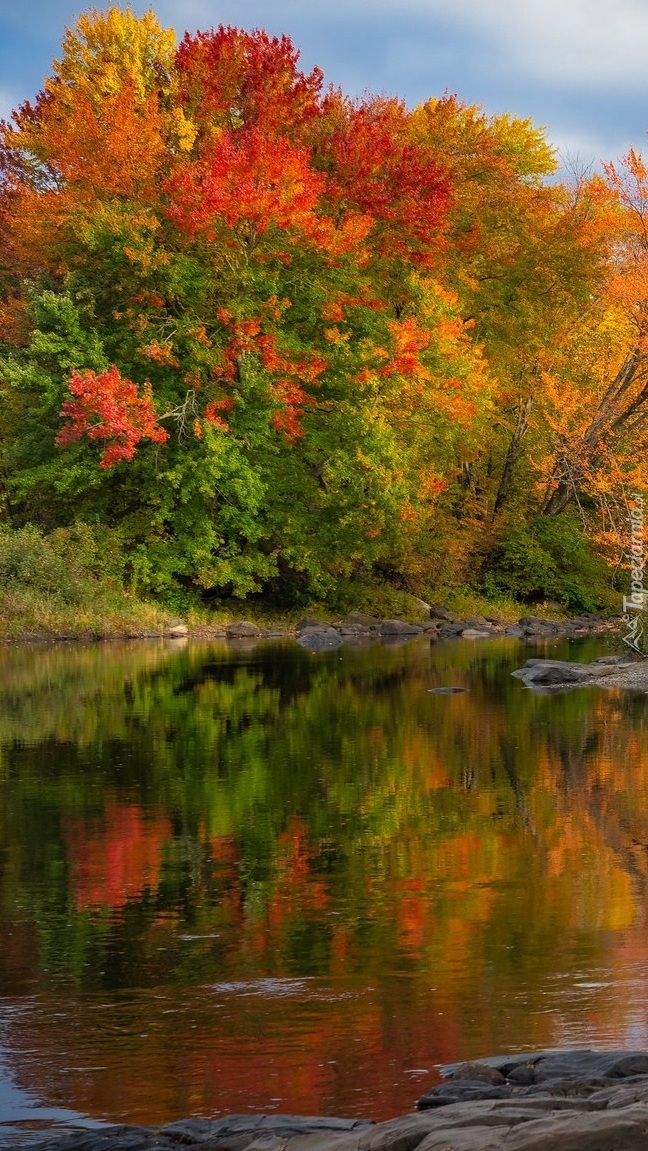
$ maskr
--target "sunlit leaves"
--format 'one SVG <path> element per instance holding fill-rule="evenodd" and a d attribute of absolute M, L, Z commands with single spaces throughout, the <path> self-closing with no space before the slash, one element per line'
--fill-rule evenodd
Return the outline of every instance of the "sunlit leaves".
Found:
<path fill-rule="evenodd" d="M 59 445 L 66 445 L 87 435 L 90 440 L 107 440 L 100 462 L 100 468 L 110 468 L 120 460 L 131 460 L 142 438 L 160 444 L 168 440 L 168 434 L 159 424 L 152 403 L 151 386 L 144 385 L 141 394 L 130 380 L 122 378 L 117 368 L 113 366 L 99 374 L 90 370 L 73 372 L 68 383 L 69 390 L 74 398 L 64 401 L 62 414 L 68 422 L 64 424 L 57 438 Z"/>

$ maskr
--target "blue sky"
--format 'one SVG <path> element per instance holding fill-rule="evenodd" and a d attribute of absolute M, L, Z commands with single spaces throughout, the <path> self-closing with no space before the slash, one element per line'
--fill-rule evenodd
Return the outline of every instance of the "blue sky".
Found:
<path fill-rule="evenodd" d="M 322 66 L 326 78 L 353 95 L 367 91 L 401 95 L 410 105 L 449 91 L 491 113 L 508 111 L 544 127 L 563 158 L 578 159 L 581 165 L 620 157 L 630 145 L 648 152 L 648 0 L 266 0 L 159 0 L 151 5 L 163 25 L 179 33 L 224 23 L 288 34 L 301 52 L 302 67 Z M 0 115 L 7 115 L 14 106 L 37 93 L 57 54 L 63 30 L 84 8 L 104 6 L 59 0 L 0 0 Z M 134 1 L 130 7 L 142 13 L 150 4 Z"/>

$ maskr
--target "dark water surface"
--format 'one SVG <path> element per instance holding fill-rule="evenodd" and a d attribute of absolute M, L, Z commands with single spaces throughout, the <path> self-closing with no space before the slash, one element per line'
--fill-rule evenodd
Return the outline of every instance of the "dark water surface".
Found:
<path fill-rule="evenodd" d="M 290 643 L 243 647 L 155 642 L 116 646 L 0 649 L 0 1146 L 15 1146 L 56 1123 L 114 1121 L 164 1123 L 182 1116 L 260 1110 L 385 1118 L 409 1110 L 444 1061 L 556 1045 L 648 1046 L 648 725 L 646 695 L 589 689 L 553 696 L 535 696 L 509 674 L 532 652 L 513 640 L 437 644 L 419 640 L 404 646 L 376 646 L 310 655 Z M 551 654 L 587 659 L 602 653 L 600 642 L 553 646 Z M 434 695 L 430 687 L 467 685 L 466 695 Z"/>

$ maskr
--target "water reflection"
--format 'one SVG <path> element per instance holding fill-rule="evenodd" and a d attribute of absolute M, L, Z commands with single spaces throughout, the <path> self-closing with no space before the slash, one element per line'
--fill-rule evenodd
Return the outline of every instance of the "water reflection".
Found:
<path fill-rule="evenodd" d="M 0 649 L 0 993 L 14 1086 L 48 1107 L 63 1107 L 98 1120 L 164 1122 L 188 1113 L 214 1114 L 255 1109 L 385 1117 L 410 1108 L 441 1062 L 527 1047 L 582 1043 L 648 1045 L 648 942 L 644 939 L 648 874 L 648 731 L 644 696 L 586 689 L 559 696 L 534 696 L 509 674 L 528 655 L 514 640 L 430 646 L 425 642 L 311 655 L 288 643 L 244 648 L 156 643 L 85 648 Z M 465 694 L 434 695 L 438 686 L 466 686 Z M 584 660 L 602 652 L 592 641 L 581 648 Z"/>

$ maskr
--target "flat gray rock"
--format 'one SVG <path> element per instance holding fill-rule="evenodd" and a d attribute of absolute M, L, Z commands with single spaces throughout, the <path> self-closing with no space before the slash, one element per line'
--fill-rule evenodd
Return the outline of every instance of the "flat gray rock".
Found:
<path fill-rule="evenodd" d="M 227 638 L 260 638 L 265 636 L 265 629 L 254 623 L 249 621 L 240 621 L 231 624 L 226 627 L 226 634 Z"/>
<path fill-rule="evenodd" d="M 432 694 L 450 695 L 457 694 L 466 693 L 469 689 L 465 687 L 455 686 L 442 686 L 428 689 L 428 692 Z"/>
<path fill-rule="evenodd" d="M 300 646 L 311 651 L 317 651 L 334 649 L 340 646 L 343 641 L 342 637 L 336 629 L 330 626 L 321 625 L 316 627 L 307 627 L 302 630 L 296 642 Z"/>
<path fill-rule="evenodd" d="M 390 619 L 382 622 L 380 626 L 380 632 L 382 636 L 403 635 L 418 635 L 423 633 L 423 628 L 419 625 L 413 624 L 397 619 Z"/>
<path fill-rule="evenodd" d="M 637 667 L 635 663 L 611 662 L 604 658 L 591 663 L 583 663 L 537 658 L 527 659 L 525 666 L 512 672 L 513 676 L 522 680 L 526 686 L 534 690 L 540 690 L 554 688 L 569 688 L 603 682 L 609 680 L 610 686 L 618 686 L 618 680 L 626 670 Z"/>
<path fill-rule="evenodd" d="M 377 629 L 380 627 L 381 623 L 380 619 L 367 613 L 357 612 L 349 612 L 342 622 L 343 626 L 360 628 Z"/>

